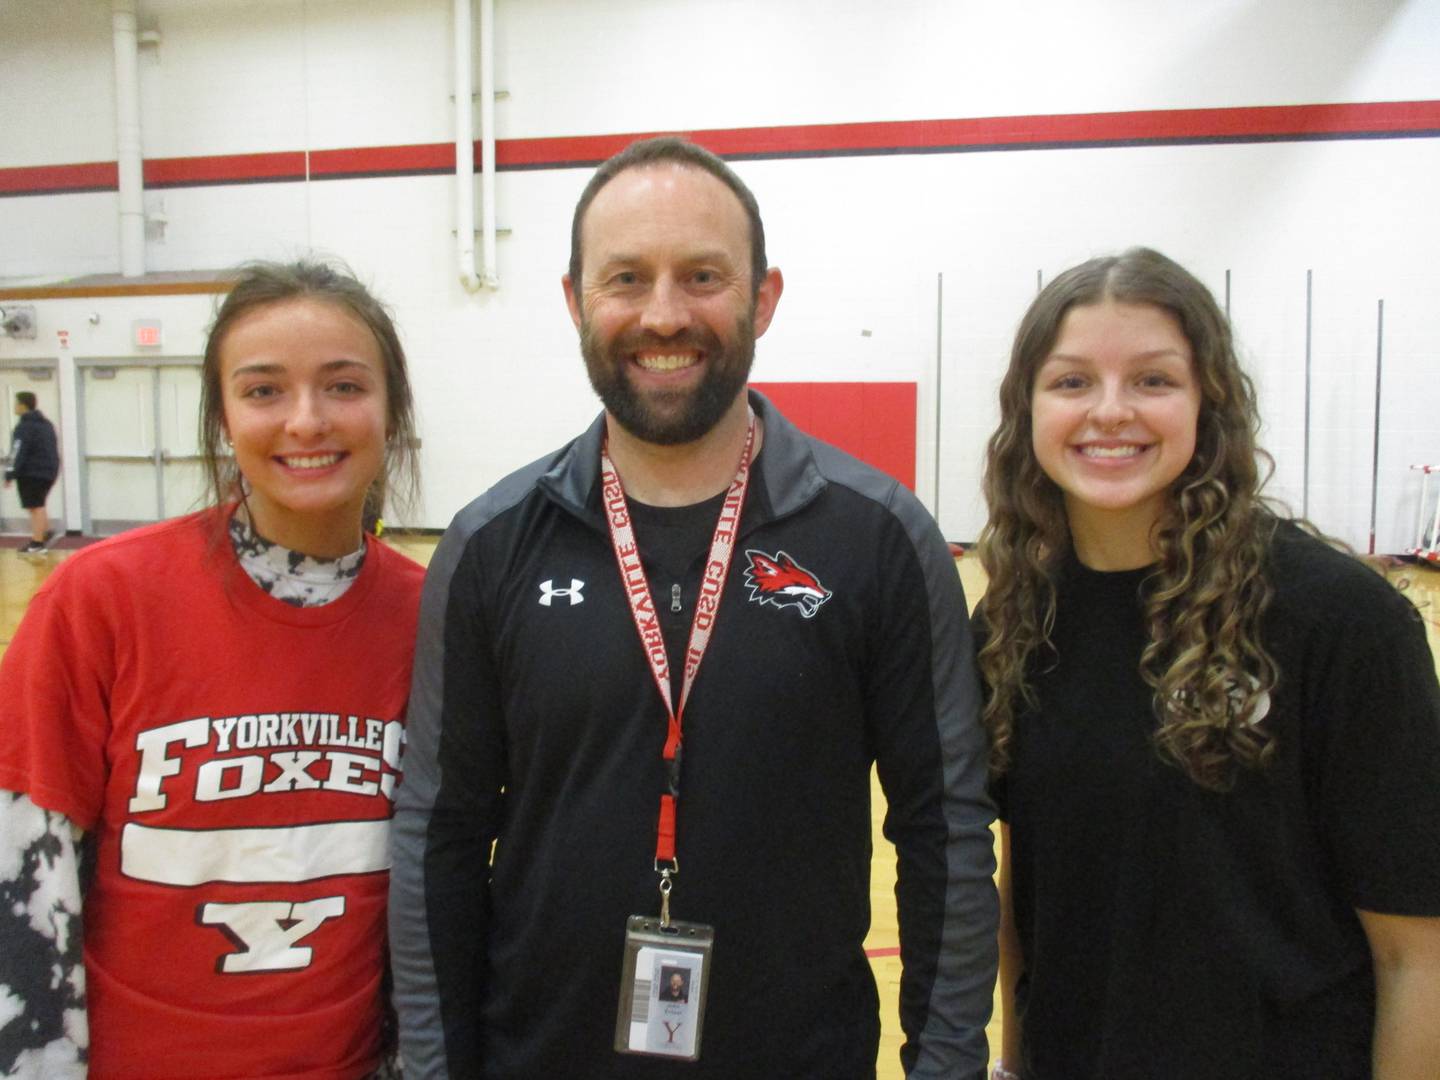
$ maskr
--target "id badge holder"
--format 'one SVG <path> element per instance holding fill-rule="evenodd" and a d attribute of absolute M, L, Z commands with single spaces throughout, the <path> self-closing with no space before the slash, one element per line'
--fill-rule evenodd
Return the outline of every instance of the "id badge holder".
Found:
<path fill-rule="evenodd" d="M 632 915 L 627 922 L 614 1047 L 617 1052 L 692 1061 L 699 1059 L 714 933 L 710 926 L 673 920 L 664 925 L 659 917 Z"/>

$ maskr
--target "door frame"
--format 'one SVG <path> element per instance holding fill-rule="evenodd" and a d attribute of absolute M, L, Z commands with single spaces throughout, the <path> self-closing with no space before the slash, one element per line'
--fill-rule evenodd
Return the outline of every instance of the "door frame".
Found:
<path fill-rule="evenodd" d="M 94 524 L 91 512 L 89 463 L 94 460 L 139 462 L 148 460 L 152 464 L 155 487 L 156 522 L 173 515 L 166 513 L 164 465 L 168 462 L 199 461 L 200 455 L 171 455 L 162 446 L 160 425 L 163 402 L 160 372 L 162 368 L 184 368 L 203 369 L 203 356 L 163 356 L 145 357 L 127 356 L 123 357 L 88 357 L 76 359 L 76 430 L 80 457 L 79 483 L 82 532 L 94 536 Z M 88 452 L 86 423 L 87 395 L 86 369 L 145 369 L 150 371 L 152 420 L 150 436 L 155 449 L 148 455 L 100 455 L 93 458 Z M 120 523 L 123 528 L 151 522 Z M 198 427 L 199 414 L 194 419 Z"/>

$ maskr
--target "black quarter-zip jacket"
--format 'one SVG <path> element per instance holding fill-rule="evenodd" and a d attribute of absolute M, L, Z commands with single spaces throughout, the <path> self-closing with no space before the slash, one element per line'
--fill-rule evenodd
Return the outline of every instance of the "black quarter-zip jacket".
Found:
<path fill-rule="evenodd" d="M 450 1077 L 811 1077 L 826 1080 L 873 1076 L 879 1032 L 876 988 L 862 945 L 869 924 L 870 768 L 875 763 L 889 803 L 884 830 L 899 851 L 897 898 L 904 972 L 899 998 L 909 1076 L 968 1077 L 983 1071 L 994 970 L 996 910 L 985 745 L 965 602 L 953 562 L 933 520 L 909 491 L 889 477 L 802 433 L 752 391 L 764 430 L 712 639 L 685 711 L 673 916 L 716 928 L 701 1056 L 698 1064 L 622 1055 L 613 1050 L 626 916 L 658 912 L 654 853 L 667 721 L 625 597 L 601 505 L 598 458 L 605 417 L 560 451 L 509 476 L 458 514 L 436 551 L 426 582 L 393 844 L 391 940 L 407 1080 Z M 700 549 L 679 583 L 648 567 L 656 607 L 669 618 L 676 583 L 687 628 L 705 559 Z M 757 583 L 764 561 L 795 570 L 799 591 L 765 591 Z"/>

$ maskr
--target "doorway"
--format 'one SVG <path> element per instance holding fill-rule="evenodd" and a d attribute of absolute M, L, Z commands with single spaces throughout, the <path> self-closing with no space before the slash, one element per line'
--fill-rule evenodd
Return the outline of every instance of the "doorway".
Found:
<path fill-rule="evenodd" d="M 201 378 L 199 358 L 165 358 L 143 363 L 86 359 L 77 362 L 80 421 L 82 529 L 89 535 L 109 535 L 139 525 L 187 513 L 205 504 L 205 482 L 198 438 Z"/>

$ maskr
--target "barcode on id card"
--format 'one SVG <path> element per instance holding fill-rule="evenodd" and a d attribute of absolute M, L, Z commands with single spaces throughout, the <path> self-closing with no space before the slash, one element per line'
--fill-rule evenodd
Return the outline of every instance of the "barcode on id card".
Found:
<path fill-rule="evenodd" d="M 650 1002 L 651 980 L 637 978 L 634 984 L 634 995 L 632 999 L 632 1007 L 631 1024 L 643 1024 L 648 1022 L 649 1006 Z"/>

